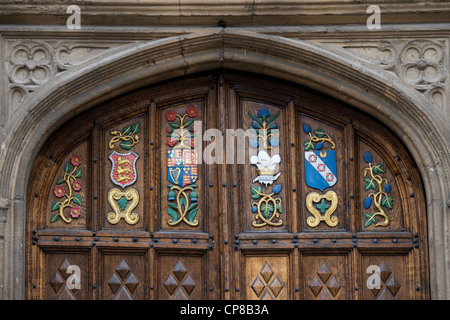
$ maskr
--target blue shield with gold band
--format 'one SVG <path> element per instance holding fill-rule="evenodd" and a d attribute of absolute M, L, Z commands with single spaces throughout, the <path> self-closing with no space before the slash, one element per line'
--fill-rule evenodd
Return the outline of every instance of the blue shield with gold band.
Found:
<path fill-rule="evenodd" d="M 305 151 L 305 182 L 309 187 L 318 189 L 322 191 L 327 188 L 331 187 L 335 185 L 337 181 L 337 165 L 336 150 L 330 151 Z"/>
<path fill-rule="evenodd" d="M 167 178 L 170 183 L 183 187 L 192 184 L 196 182 L 198 178 L 197 159 L 197 154 L 195 150 L 183 149 L 172 149 L 167 151 Z"/>

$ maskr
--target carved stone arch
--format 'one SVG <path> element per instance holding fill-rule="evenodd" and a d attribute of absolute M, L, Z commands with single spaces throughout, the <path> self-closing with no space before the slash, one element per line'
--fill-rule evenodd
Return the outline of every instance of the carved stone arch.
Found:
<path fill-rule="evenodd" d="M 433 298 L 445 298 L 449 296 L 447 271 L 445 266 L 447 242 L 445 235 L 447 229 L 445 216 L 448 212 L 449 168 L 449 134 L 443 119 L 439 118 L 435 108 L 422 95 L 393 76 L 340 50 L 324 45 L 243 31 L 216 29 L 211 29 L 203 32 L 122 46 L 103 53 L 96 60 L 74 67 L 57 79 L 52 80 L 24 100 L 21 108 L 14 114 L 5 131 L 6 135 L 0 149 L 0 177 L 1 213 L 7 217 L 5 228 L 5 250 L 2 257 L 11 257 L 9 266 L 3 262 L 4 298 L 19 298 L 23 296 L 24 263 L 25 197 L 30 171 L 35 158 L 44 142 L 56 128 L 75 115 L 101 102 L 140 87 L 177 77 L 214 69 L 225 68 L 251 72 L 278 78 L 309 87 L 345 102 L 384 122 L 406 145 L 416 162 L 423 178 L 427 201 L 431 268 L 431 282 Z"/>

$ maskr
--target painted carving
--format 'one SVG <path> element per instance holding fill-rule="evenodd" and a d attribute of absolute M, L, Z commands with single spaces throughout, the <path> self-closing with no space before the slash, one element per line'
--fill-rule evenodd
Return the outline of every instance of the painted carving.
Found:
<path fill-rule="evenodd" d="M 366 213 L 365 216 L 366 220 L 364 226 L 367 227 L 373 223 L 376 227 L 380 226 L 384 227 L 389 226 L 390 221 L 394 219 L 393 215 L 389 215 L 383 210 L 383 206 L 389 210 L 392 210 L 394 198 L 390 195 L 391 187 L 386 178 L 383 178 L 378 174 L 386 172 L 381 163 L 372 165 L 372 154 L 367 150 L 364 155 L 364 160 L 368 165 L 368 167 L 364 169 L 364 179 L 365 185 L 364 187 L 365 191 L 375 190 L 364 199 L 364 208 L 369 209 L 373 204 L 378 211 L 374 213 Z M 378 223 L 377 217 L 381 217 L 383 219 Z"/>
<path fill-rule="evenodd" d="M 123 191 L 117 188 L 112 188 L 108 193 L 108 201 L 114 212 L 109 212 L 107 216 L 107 221 L 112 224 L 116 224 L 123 218 L 128 224 L 132 225 L 136 224 L 139 220 L 139 215 L 133 211 L 137 206 L 139 202 L 139 195 L 138 191 L 133 188 L 128 188 L 127 190 Z"/>
<path fill-rule="evenodd" d="M 61 200 L 54 200 L 51 206 L 51 212 L 57 211 L 52 214 L 50 221 L 52 223 L 56 222 L 59 218 L 66 223 L 71 223 L 72 219 L 76 219 L 80 216 L 82 209 L 80 208 L 82 201 L 81 195 L 78 192 L 83 188 L 81 181 L 77 180 L 82 177 L 82 158 L 78 155 L 74 155 L 64 166 L 64 175 L 56 181 L 56 186 L 53 192 L 55 197 Z M 69 211 L 69 217 L 65 216 L 65 211 Z"/>
<path fill-rule="evenodd" d="M 270 150 L 279 145 L 278 126 L 274 121 L 279 115 L 280 111 L 272 115 L 270 111 L 264 108 L 259 110 L 257 116 L 248 113 L 253 120 L 251 131 L 255 134 L 255 138 L 249 141 L 250 147 L 263 149 L 250 158 L 250 163 L 256 166 L 258 175 L 251 183 L 258 182 L 265 185 L 266 188 L 279 178 L 281 172 L 277 172 L 277 167 L 281 162 L 281 158 L 279 154 L 271 156 L 264 150 Z M 275 227 L 283 225 L 283 220 L 279 218 L 282 213 L 282 203 L 281 198 L 272 197 L 278 194 L 282 191 L 282 184 L 274 185 L 271 192 L 263 192 L 263 187 L 259 186 L 251 186 L 252 199 L 257 201 L 252 202 L 251 210 L 255 215 L 252 224 L 253 227 L 275 226 Z"/>
<path fill-rule="evenodd" d="M 252 115 L 249 111 L 249 115 L 254 121 L 250 130 L 257 136 L 254 139 L 250 140 L 250 146 L 254 148 L 260 147 L 260 140 L 262 143 L 262 148 L 268 150 L 278 146 L 280 141 L 277 135 L 279 130 L 277 124 L 273 123 L 274 120 L 276 120 L 280 112 L 278 112 L 272 116 L 270 111 L 266 109 L 260 109 L 257 115 L 258 116 Z"/>
<path fill-rule="evenodd" d="M 112 163 L 112 167 L 110 175 L 112 182 L 117 185 L 123 188 L 134 184 L 137 178 L 136 165 L 135 167 L 136 160 L 140 157 L 136 153 L 132 151 L 128 153 L 124 154 L 118 153 L 115 150 L 109 157 Z"/>
<path fill-rule="evenodd" d="M 117 188 L 111 188 L 108 193 L 107 199 L 113 211 L 107 214 L 107 221 L 112 224 L 117 224 L 123 218 L 127 224 L 134 225 L 139 221 L 139 214 L 132 211 L 137 207 L 139 200 L 139 194 L 137 190 L 133 188 L 129 188 L 125 190 L 121 190 Z M 137 179 L 137 175 L 136 162 L 139 157 L 139 155 L 132 151 L 125 153 L 120 153 L 113 151 L 109 158 L 112 163 L 110 177 L 112 182 L 123 189 L 135 183 Z M 121 149 L 129 150 L 140 141 L 138 135 L 140 128 L 140 123 L 138 123 L 124 127 L 121 131 L 115 130 L 111 132 L 112 137 L 108 145 L 110 149 L 114 149 L 118 142 Z"/>
<path fill-rule="evenodd" d="M 321 221 L 325 222 L 329 227 L 334 227 L 338 225 L 339 219 L 335 216 L 331 216 L 337 208 L 338 203 L 338 199 L 337 194 L 333 191 L 328 191 L 325 195 L 321 195 L 315 192 L 309 193 L 306 199 L 306 205 L 309 212 L 312 213 L 313 217 L 308 217 L 307 223 L 310 227 L 314 227 L 318 226 Z M 331 202 L 330 205 L 325 201 Z"/>
<path fill-rule="evenodd" d="M 119 146 L 126 150 L 130 150 L 133 146 L 139 142 L 139 138 L 138 134 L 140 129 L 140 124 L 139 122 L 132 125 L 127 126 L 120 131 L 116 130 L 112 131 L 111 133 L 114 137 L 110 139 L 109 146 L 110 149 L 114 149 L 115 143 L 120 142 Z"/>
<path fill-rule="evenodd" d="M 168 111 L 166 114 L 166 118 L 168 122 L 169 126 L 166 130 L 168 134 L 167 144 L 174 149 L 181 149 L 186 148 L 188 149 L 195 148 L 197 142 L 194 138 L 195 126 L 193 126 L 194 120 L 187 118 L 196 118 L 198 110 L 192 106 L 187 109 L 186 113 L 182 117 L 173 111 Z"/>
<path fill-rule="evenodd" d="M 183 221 L 190 226 L 197 226 L 198 224 L 196 217 L 198 209 L 198 195 L 195 190 L 197 186 L 196 182 L 198 178 L 197 157 L 196 150 L 177 149 L 175 150 L 167 150 L 167 177 L 171 185 L 167 185 L 170 189 L 168 196 L 168 201 L 175 201 L 175 203 L 169 202 L 168 212 L 171 218 L 168 219 L 168 224 L 172 226 L 176 225 Z"/>
<path fill-rule="evenodd" d="M 309 139 L 304 142 L 304 150 L 305 183 L 310 187 L 322 191 L 335 185 L 337 181 L 337 158 L 335 148 L 336 146 L 329 134 L 322 129 L 318 129 L 313 132 L 310 126 L 303 124 L 303 131 L 309 135 Z M 330 227 L 334 227 L 338 225 L 339 219 L 335 216 L 331 217 L 338 205 L 338 199 L 337 194 L 333 191 L 329 191 L 324 195 L 314 192 L 310 193 L 306 198 L 306 206 L 308 210 L 313 216 L 307 218 L 307 224 L 311 227 L 317 227 L 322 220 Z M 327 145 L 332 150 L 327 150 Z"/>
<path fill-rule="evenodd" d="M 272 193 L 267 194 L 262 192 L 262 187 L 258 186 L 251 186 L 252 195 L 252 199 L 257 201 L 252 202 L 252 212 L 256 214 L 255 219 L 252 223 L 253 227 L 274 226 L 280 226 L 283 224 L 283 220 L 279 218 L 282 213 L 282 202 L 280 198 L 274 198 L 273 196 L 280 193 L 282 188 L 281 184 L 277 184 L 272 189 Z"/>
<path fill-rule="evenodd" d="M 193 138 L 195 130 L 193 118 L 197 116 L 197 109 L 191 106 L 187 109 L 185 114 L 182 117 L 173 111 L 166 112 L 166 118 L 169 122 L 169 126 L 166 130 L 169 136 L 167 143 L 172 149 L 167 150 L 167 178 L 169 182 L 168 202 L 168 213 L 170 217 L 167 222 L 171 226 L 175 226 L 182 222 L 192 227 L 197 226 L 199 222 L 197 218 L 198 208 L 198 194 L 196 190 L 198 177 L 198 166 L 197 151 L 192 149 L 196 146 L 196 140 Z"/>
<path fill-rule="evenodd" d="M 250 159 L 250 163 L 257 166 L 257 171 L 259 175 L 252 181 L 253 183 L 258 182 L 265 185 L 267 187 L 268 184 L 272 185 L 275 180 L 281 175 L 281 172 L 276 173 L 278 164 L 281 162 L 281 157 L 277 154 L 272 157 L 265 151 L 260 151 L 257 156 L 252 156 Z"/>
<path fill-rule="evenodd" d="M 336 158 L 335 143 L 331 138 L 324 130 L 320 129 L 315 130 L 313 136 L 311 133 L 311 128 L 307 125 L 303 125 L 303 131 L 309 135 L 309 140 L 305 141 L 304 145 L 305 147 L 305 182 L 309 187 L 318 189 L 322 191 L 327 188 L 331 187 L 336 184 L 337 180 L 337 175 L 336 177 L 337 169 Z M 331 144 L 331 150 L 325 150 L 325 143 Z"/>

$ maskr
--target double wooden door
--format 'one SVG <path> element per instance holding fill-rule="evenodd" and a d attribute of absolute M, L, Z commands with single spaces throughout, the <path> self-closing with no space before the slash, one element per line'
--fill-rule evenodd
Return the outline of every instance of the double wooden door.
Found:
<path fill-rule="evenodd" d="M 104 103 L 72 118 L 55 132 L 39 153 L 30 176 L 27 203 L 27 228 L 26 297 L 31 299 L 429 299 L 426 212 L 421 180 L 414 163 L 400 141 L 378 121 L 316 92 L 276 80 L 225 72 L 172 81 L 137 91 Z"/>

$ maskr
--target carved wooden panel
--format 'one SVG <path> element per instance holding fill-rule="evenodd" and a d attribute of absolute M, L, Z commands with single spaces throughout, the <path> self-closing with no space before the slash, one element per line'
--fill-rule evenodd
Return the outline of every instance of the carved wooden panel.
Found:
<path fill-rule="evenodd" d="M 147 256 L 144 252 L 133 254 L 125 253 L 127 254 L 112 252 L 105 252 L 102 256 L 101 266 L 102 265 L 100 276 L 102 280 L 102 299 L 112 300 L 140 300 L 145 298 L 147 278 L 148 274 L 146 268 L 146 262 Z"/>
<path fill-rule="evenodd" d="M 43 278 L 44 297 L 48 300 L 85 300 L 91 298 L 89 294 L 90 280 L 92 275 L 89 266 L 89 255 L 85 252 L 80 252 L 76 253 L 76 250 L 66 249 L 66 252 L 54 251 L 43 251 L 45 264 Z"/>
<path fill-rule="evenodd" d="M 362 140 L 358 140 L 359 158 L 359 176 L 361 209 L 361 229 L 364 231 L 370 231 L 384 229 L 402 229 L 404 225 L 403 221 L 402 204 L 396 176 L 390 166 L 377 151 Z"/>
<path fill-rule="evenodd" d="M 299 139 L 301 143 L 297 150 L 300 161 L 299 182 L 302 188 L 302 223 L 301 228 L 306 231 L 335 231 L 348 230 L 349 225 L 344 209 L 344 203 L 347 195 L 344 187 L 352 179 L 345 170 L 344 159 L 346 147 L 346 142 L 342 128 L 329 122 L 329 119 L 319 119 L 301 115 L 299 121 L 300 135 Z"/>
<path fill-rule="evenodd" d="M 289 264 L 289 255 L 283 255 L 281 256 L 245 256 L 245 298 L 253 300 L 285 300 L 290 298 L 290 288 L 289 283 L 290 279 Z"/>
<path fill-rule="evenodd" d="M 45 211 L 46 215 L 45 222 L 47 228 L 82 229 L 86 229 L 89 216 L 89 164 L 89 141 L 84 141 L 69 152 L 62 160 L 53 177 L 51 184 L 51 192 L 48 196 L 48 201 Z"/>
<path fill-rule="evenodd" d="M 366 282 L 363 288 L 363 299 L 368 300 L 403 300 L 408 299 L 412 295 L 411 291 L 411 276 L 408 266 L 408 255 L 404 254 L 400 255 L 388 255 L 366 254 L 362 256 L 362 263 L 361 278 Z"/>
<path fill-rule="evenodd" d="M 147 173 L 145 168 L 148 163 L 145 158 L 146 144 L 146 133 L 147 128 L 145 115 L 133 117 L 124 121 L 109 123 L 103 126 L 102 148 L 103 152 L 103 170 L 101 173 L 103 180 L 100 197 L 101 199 L 103 216 L 101 218 L 101 223 L 104 229 L 143 229 L 145 220 L 145 207 L 144 203 L 145 195 L 144 181 Z"/>
<path fill-rule="evenodd" d="M 204 226 L 205 205 L 203 191 L 204 182 L 202 172 L 203 168 L 201 149 L 197 150 L 202 138 L 202 133 L 197 137 L 197 130 L 202 130 L 195 125 L 196 122 L 202 123 L 203 101 L 193 100 L 159 109 L 159 120 L 161 152 L 159 156 L 160 166 L 161 196 L 160 200 L 161 212 L 161 229 L 178 230 L 201 230 Z"/>
<path fill-rule="evenodd" d="M 288 220 L 285 204 L 286 172 L 288 157 L 286 153 L 286 147 L 284 140 L 280 140 L 286 133 L 286 125 L 285 121 L 286 115 L 285 109 L 277 105 L 244 99 L 239 99 L 239 109 L 240 127 L 249 134 L 248 145 L 248 158 L 242 157 L 245 163 L 241 177 L 240 185 L 242 192 L 241 196 L 242 212 L 250 212 L 244 216 L 244 230 L 261 231 L 274 230 L 279 231 L 286 230 L 288 226 Z M 239 141 L 237 147 L 241 148 L 243 144 Z"/>
<path fill-rule="evenodd" d="M 205 277 L 206 273 L 204 263 L 202 256 L 193 255 L 193 256 L 178 254 L 167 255 L 162 254 L 158 256 L 158 299 L 185 300 L 195 300 L 204 299 L 205 295 L 204 289 Z"/>
<path fill-rule="evenodd" d="M 302 273 L 304 277 L 305 285 L 304 289 L 305 299 L 320 300 L 334 300 L 349 299 L 350 295 L 348 289 L 350 281 L 349 278 L 349 267 L 350 263 L 348 255 L 344 254 L 335 254 L 319 255 L 305 254 L 302 258 Z"/>

